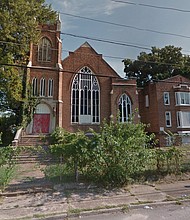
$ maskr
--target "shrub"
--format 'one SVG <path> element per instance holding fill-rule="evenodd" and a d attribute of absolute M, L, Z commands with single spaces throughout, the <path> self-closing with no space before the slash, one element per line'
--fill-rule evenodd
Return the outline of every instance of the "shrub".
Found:
<path fill-rule="evenodd" d="M 91 140 L 90 145 L 88 148 L 89 156 L 89 161 L 87 168 L 86 166 L 85 174 L 93 180 L 100 182 L 107 185 L 121 185 L 125 184 L 134 179 L 149 166 L 151 157 L 151 153 L 148 148 L 153 136 L 148 136 L 145 131 L 145 125 L 141 124 L 135 124 L 131 121 L 128 123 L 123 123 L 111 121 L 109 124 L 105 122 L 101 128 L 100 133 L 94 132 L 94 136 Z"/>

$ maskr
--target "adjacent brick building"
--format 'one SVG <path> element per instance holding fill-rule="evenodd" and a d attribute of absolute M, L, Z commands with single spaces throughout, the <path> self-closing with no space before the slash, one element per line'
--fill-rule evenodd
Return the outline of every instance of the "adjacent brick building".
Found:
<path fill-rule="evenodd" d="M 172 141 L 176 144 L 183 143 L 190 143 L 190 80 L 178 75 L 164 80 L 155 82 L 151 82 L 142 89 L 139 90 L 139 110 L 142 122 L 149 125 L 147 131 L 151 133 L 155 133 L 159 141 L 159 146 L 165 146 L 173 144 Z"/>

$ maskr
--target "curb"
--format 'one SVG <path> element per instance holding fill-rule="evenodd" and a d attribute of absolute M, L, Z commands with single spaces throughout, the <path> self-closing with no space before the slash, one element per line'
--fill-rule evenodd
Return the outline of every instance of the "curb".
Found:
<path fill-rule="evenodd" d="M 82 211 L 78 213 L 65 213 L 56 215 L 56 213 L 54 217 L 53 216 L 54 220 L 60 220 L 60 218 L 68 217 L 73 218 L 80 218 L 84 216 L 90 216 L 102 214 L 115 213 L 122 212 L 124 213 L 129 211 L 132 210 L 145 208 L 146 206 L 153 207 L 153 208 L 157 206 L 163 206 L 173 204 L 179 205 L 175 203 L 178 201 L 167 201 L 165 202 L 160 202 L 146 203 L 138 205 L 123 204 L 122 206 L 113 208 L 108 208 L 93 210 L 86 211 Z M 179 200 L 183 203 L 188 202 L 190 202 L 190 199 L 186 199 L 188 200 Z M 45 219 L 46 220 L 51 220 L 52 218 L 52 216 L 49 216 L 45 217 L 44 215 Z M 33 220 L 40 220 L 38 219 L 37 218 Z M 128 206 L 128 210 L 127 208 Z M 125 206 L 127 207 L 124 207 Z"/>
<path fill-rule="evenodd" d="M 124 212 L 122 213 L 128 212 L 131 210 L 146 208 L 147 206 L 147 209 L 152 209 L 157 207 L 158 206 L 164 206 L 172 204 L 181 205 L 183 204 L 177 204 L 177 200 L 178 202 L 177 198 L 175 201 L 165 201 L 140 204 L 134 205 L 128 204 L 124 204 L 118 207 L 110 208 L 94 209 L 87 211 L 81 211 L 81 213 L 79 208 L 78 213 L 70 213 L 69 210 L 67 212 L 59 213 L 51 213 L 53 214 L 48 213 L 44 213 L 42 219 L 48 220 L 52 220 L 52 218 L 55 220 L 59 220 L 65 218 L 78 218 L 76 217 L 80 218 L 84 216 L 89 216 L 103 214 L 109 213 L 113 213 Z M 15 218 L 8 219 L 11 220 L 20 220 L 24 219 L 33 220 L 39 220 L 39 217 L 35 217 L 35 214 L 31 216 L 27 216 Z M 190 199 L 186 199 L 184 200 L 178 200 L 182 203 L 190 202 Z M 1 219 L 4 220 L 9 220 L 7 219 Z"/>

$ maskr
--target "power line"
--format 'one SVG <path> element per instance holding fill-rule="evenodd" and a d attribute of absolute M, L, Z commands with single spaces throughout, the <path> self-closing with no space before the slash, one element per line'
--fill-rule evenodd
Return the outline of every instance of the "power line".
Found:
<path fill-rule="evenodd" d="M 84 73 L 82 73 L 74 71 L 60 69 L 47 67 L 31 66 L 21 65 L 17 64 L 1 63 L 0 62 L 0 66 L 4 66 L 15 67 L 25 69 L 23 68 L 28 69 L 43 70 L 49 71 L 60 72 L 71 74 L 87 75 Z M 106 78 L 110 78 L 114 79 L 114 78 L 118 79 L 118 77 L 119 76 L 122 79 L 122 77 L 115 71 L 117 75 L 119 75 L 117 76 L 109 76 L 101 73 L 95 74 L 97 77 Z M 91 74 L 92 75 L 93 77 L 93 74 Z"/>
<path fill-rule="evenodd" d="M 102 39 L 90 37 L 86 36 L 78 35 L 70 33 L 61 32 L 60 34 L 61 34 L 74 37 L 79 38 L 80 38 L 96 41 L 106 43 L 118 45 L 123 46 L 131 47 L 139 49 L 150 50 L 151 50 L 151 48 L 143 47 L 135 45 L 129 44 L 123 42 L 122 44 L 122 42 L 118 42 L 111 40 Z"/>
<path fill-rule="evenodd" d="M 75 75 L 77 74 L 82 75 L 85 73 L 82 73 L 74 71 L 66 70 L 62 70 L 54 68 L 52 68 L 46 67 L 48 68 L 41 67 L 29 66 L 14 64 L 2 63 L 4 64 L 0 64 L 0 66 L 8 66 L 15 67 L 20 68 L 18 67 L 25 69 L 23 68 L 31 69 L 35 69 L 39 70 L 43 69 L 51 71 L 60 72 L 64 72 L 62 73 Z M 124 80 L 127 78 L 123 77 L 121 77 L 117 72 L 115 73 L 119 76 L 111 76 L 105 75 L 101 73 L 97 74 L 95 74 L 96 77 L 101 78 L 118 79 L 118 77 Z M 161 80 L 157 79 L 153 79 L 149 81 L 157 82 L 160 83 L 158 82 L 165 83 L 179 83 L 179 81 L 169 81 L 165 79 Z M 161 64 L 172 65 L 179 66 L 179 65 L 163 63 L 159 63 L 157 64 Z M 182 82 L 182 84 L 190 84 L 189 82 Z M 151 63 L 157 63 L 155 62 L 150 62 Z M 89 74 L 93 76 L 95 75 L 91 74 Z M 145 62 L 145 63 L 149 63 L 149 62 Z M 126 74 L 125 71 L 124 73 Z"/>
<path fill-rule="evenodd" d="M 182 9 L 171 7 L 159 6 L 147 4 L 141 3 L 136 3 L 127 1 L 117 0 L 110 0 L 114 2 L 128 4 L 138 6 L 148 7 L 158 9 L 167 10 L 178 11 L 176 12 L 190 13 L 190 10 Z"/>
<path fill-rule="evenodd" d="M 62 32 L 60 34 L 69 36 L 81 38 L 95 41 L 99 41 L 100 42 L 113 44 L 123 46 L 129 47 L 133 47 L 139 49 L 150 50 L 148 51 L 152 50 L 152 48 L 154 46 L 150 46 L 151 48 L 147 47 L 149 45 L 145 45 L 139 46 L 142 44 L 136 44 L 136 45 L 132 43 L 121 41 L 116 41 L 108 39 L 103 39 L 95 38 L 87 36 L 83 36 L 70 33 Z M 190 51 L 186 50 L 186 52 L 190 52 Z M 187 54 L 181 54 L 184 55 L 189 55 Z"/>
<path fill-rule="evenodd" d="M 70 13 L 58 12 L 63 15 L 64 15 L 78 18 L 88 20 L 90 21 L 102 23 L 111 25 L 121 27 L 133 29 L 139 31 L 144 31 L 153 33 L 158 34 L 167 35 L 176 37 L 180 37 L 190 39 L 190 36 L 179 34 L 168 32 L 166 32 L 150 29 L 137 27 L 135 26 L 123 24 L 107 21 L 96 19 L 91 18 L 77 15 L 71 14 Z M 125 3 L 127 3 L 126 1 Z"/>
<path fill-rule="evenodd" d="M 0 66 L 5 66 L 18 67 L 22 68 L 35 69 L 40 69 L 53 71 L 68 72 L 74 73 L 76 74 L 77 72 L 66 70 L 59 69 L 55 68 L 48 67 L 36 66 L 30 66 L 17 64 L 1 63 L 0 62 Z M 154 64 L 163 65 L 172 66 L 179 67 L 180 69 L 181 65 L 173 63 L 158 62 L 152 61 L 146 61 L 134 59 L 134 61 L 135 61 L 146 64 Z M 189 65 L 184 65 L 184 67 L 189 67 Z"/>
<path fill-rule="evenodd" d="M 150 48 L 141 47 L 134 45 L 126 44 L 128 43 L 122 42 L 120 44 L 120 40 L 119 42 L 109 41 L 111 40 L 105 40 L 93 38 L 82 36 L 75 35 L 73 34 L 66 33 L 62 33 L 60 34 L 65 34 L 70 36 L 82 38 L 93 40 L 99 41 L 105 43 L 103 42 L 108 43 L 110 43 L 124 46 L 135 47 L 140 49 L 144 49 L 151 50 Z M 122 60 L 129 59 L 133 61 L 140 61 L 133 58 L 130 58 L 117 56 L 105 55 L 101 54 L 104 57 L 113 59 L 117 59 Z M 4 41 L 0 41 L 0 43 L 7 44 L 16 44 L 21 45 L 18 43 Z M 175 64 L 165 63 L 157 63 L 158 64 L 174 65 Z M 68 50 L 62 49 L 62 51 L 66 52 L 70 52 L 72 50 Z M 145 63 L 155 63 L 157 62 L 154 62 L 148 61 Z M 182 55 L 186 56 L 190 56 L 187 54 L 182 54 Z M 84 53 L 87 54 L 91 55 L 93 54 L 88 53 Z M 59 49 L 53 49 L 51 50 L 56 50 L 56 51 Z M 80 53 L 81 55 L 81 52 L 74 52 L 76 53 Z M 140 62 L 144 62 L 146 61 L 142 61 Z M 99 55 L 99 54 L 97 55 L 98 57 Z M 94 56 L 94 54 L 92 55 Z M 0 65 L 2 65 L 1 63 Z"/>

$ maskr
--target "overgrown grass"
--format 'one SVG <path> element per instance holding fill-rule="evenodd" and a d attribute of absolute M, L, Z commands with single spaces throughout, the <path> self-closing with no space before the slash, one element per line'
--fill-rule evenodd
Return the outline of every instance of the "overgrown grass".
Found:
<path fill-rule="evenodd" d="M 59 164 L 48 165 L 43 171 L 45 175 L 45 177 L 55 183 L 62 182 L 71 182 L 75 181 L 74 174 L 73 170 L 68 166 L 65 164 L 61 164 L 57 163 Z"/>
<path fill-rule="evenodd" d="M 5 165 L 3 166 L 1 166 L 0 169 L 0 191 L 2 191 L 3 192 L 10 182 L 14 177 L 16 172 L 16 170 L 15 166 L 10 166 L 12 167 Z"/>
<path fill-rule="evenodd" d="M 157 156 L 153 158 L 148 167 L 145 168 L 144 171 L 135 174 L 130 183 L 141 182 L 154 182 L 159 180 L 167 176 L 168 175 L 172 174 L 176 175 L 176 176 L 186 172 L 190 172 L 190 145 L 183 145 L 185 146 L 174 147 L 176 148 L 171 147 L 167 147 L 159 149 L 160 151 L 157 152 Z M 65 164 L 63 164 L 57 163 L 59 164 L 55 164 L 47 166 L 44 170 L 45 176 L 52 181 L 57 183 L 66 182 L 70 182 L 75 181 L 75 177 L 74 170 L 70 167 Z M 88 181 L 89 178 L 85 178 L 81 175 L 83 179 L 83 181 Z M 152 151 L 152 149 L 149 150 Z"/>

